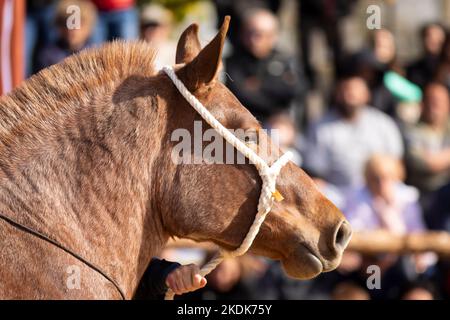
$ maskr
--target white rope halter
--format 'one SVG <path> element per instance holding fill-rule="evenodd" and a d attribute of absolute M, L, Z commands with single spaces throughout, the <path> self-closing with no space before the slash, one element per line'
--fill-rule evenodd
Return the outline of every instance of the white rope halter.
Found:
<path fill-rule="evenodd" d="M 292 155 L 289 151 L 284 154 L 270 166 L 255 152 L 220 123 L 185 86 L 177 76 L 172 67 L 166 66 L 162 69 L 170 78 L 180 93 L 211 127 L 215 129 L 223 138 L 253 163 L 257 169 L 262 179 L 262 186 L 258 206 L 258 210 L 253 223 L 242 243 L 238 248 L 231 252 L 223 249 L 217 252 L 213 258 L 201 268 L 200 273 L 203 277 L 209 273 L 227 257 L 235 257 L 240 256 L 246 253 L 252 244 L 266 216 L 272 208 L 277 193 L 276 188 L 276 180 L 282 168 L 290 159 Z M 165 297 L 166 300 L 173 300 L 174 294 L 170 288 Z"/>

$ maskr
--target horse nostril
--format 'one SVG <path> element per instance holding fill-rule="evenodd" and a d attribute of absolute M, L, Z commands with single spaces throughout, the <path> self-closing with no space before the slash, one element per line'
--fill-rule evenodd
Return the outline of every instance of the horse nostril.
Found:
<path fill-rule="evenodd" d="M 335 240 L 334 242 L 336 249 L 344 250 L 347 245 L 350 239 L 352 233 L 351 228 L 348 222 L 347 221 L 343 221 L 337 229 L 337 230 L 335 234 Z"/>

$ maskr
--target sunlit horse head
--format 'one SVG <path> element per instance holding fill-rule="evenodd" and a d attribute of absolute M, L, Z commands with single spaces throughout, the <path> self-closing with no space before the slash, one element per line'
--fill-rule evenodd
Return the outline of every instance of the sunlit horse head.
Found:
<path fill-rule="evenodd" d="M 0 298 L 131 298 L 152 256 L 157 255 L 171 235 L 200 241 L 210 240 L 229 251 L 239 247 L 253 222 L 261 189 L 261 179 L 253 164 L 174 163 L 172 154 L 175 143 L 171 138 L 173 131 L 182 128 L 194 134 L 194 122 L 203 120 L 180 94 L 166 74 L 153 69 L 154 52 L 149 44 L 116 42 L 97 49 L 85 51 L 43 71 L 0 100 L 0 248 L 9 248 L 0 250 Z M 318 191 L 312 180 L 292 162 L 281 169 L 276 188 L 285 199 L 273 206 L 250 249 L 254 253 L 280 260 L 288 274 L 296 278 L 305 279 L 336 268 L 350 237 L 350 228 L 340 211 Z M 260 124 L 219 80 L 222 50 L 228 26 L 228 18 L 214 39 L 203 50 L 199 43 L 196 24 L 189 26 L 181 36 L 177 48 L 175 69 L 178 77 L 209 111 L 227 128 L 261 132 Z M 259 153 L 262 145 L 268 146 L 270 152 L 264 152 L 264 160 L 271 165 L 279 156 L 278 147 L 262 132 L 250 146 Z M 203 122 L 203 131 L 210 127 Z"/>

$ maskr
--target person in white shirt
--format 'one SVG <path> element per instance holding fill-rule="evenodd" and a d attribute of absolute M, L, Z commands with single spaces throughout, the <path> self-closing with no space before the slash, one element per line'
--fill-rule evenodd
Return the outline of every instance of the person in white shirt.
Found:
<path fill-rule="evenodd" d="M 391 156 L 378 154 L 371 157 L 367 162 L 364 169 L 365 185 L 353 189 L 347 197 L 347 204 L 343 211 L 355 232 L 367 232 L 383 230 L 393 234 L 402 235 L 413 232 L 421 232 L 426 230 L 421 208 L 419 202 L 419 193 L 416 188 L 403 183 L 405 172 L 402 162 Z M 417 272 L 421 273 L 437 262 L 437 257 L 433 252 L 427 252 L 410 256 Z M 389 266 L 397 261 L 398 255 L 385 255 L 379 257 L 380 265 Z M 349 260 L 347 255 L 345 259 Z"/>

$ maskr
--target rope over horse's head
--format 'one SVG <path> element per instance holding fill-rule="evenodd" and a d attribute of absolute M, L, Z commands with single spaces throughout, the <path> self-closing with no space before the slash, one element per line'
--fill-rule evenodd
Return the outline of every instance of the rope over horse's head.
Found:
<path fill-rule="evenodd" d="M 253 164 L 247 162 L 243 164 L 238 161 L 239 155 L 235 154 L 232 160 L 225 159 L 220 163 L 207 163 L 203 161 L 195 163 L 171 163 L 164 190 L 160 197 L 164 212 L 161 216 L 164 227 L 168 233 L 174 236 L 190 238 L 199 241 L 210 240 L 230 251 L 240 246 L 254 220 L 261 188 L 261 177 Z M 288 274 L 297 278 L 310 278 L 324 271 L 329 271 L 337 267 L 351 234 L 350 227 L 338 209 L 320 193 L 310 178 L 300 168 L 289 162 L 282 170 L 277 180 L 277 198 L 284 201 L 276 202 L 262 226 L 251 248 L 251 252 L 281 260 Z M 258 122 L 228 89 L 218 79 L 218 73 L 221 67 L 221 56 L 229 21 L 227 17 L 218 34 L 203 50 L 198 39 L 198 27 L 195 23 L 184 31 L 178 43 L 176 57 L 176 74 L 185 86 L 208 110 L 227 129 L 240 129 L 244 132 L 256 133 L 257 139 L 246 142 L 269 166 L 280 157 L 280 151 L 262 130 Z M 196 138 L 195 121 L 202 120 L 174 87 L 167 95 L 166 102 L 176 119 L 168 125 L 168 130 L 184 129 Z M 223 142 L 223 148 L 214 152 L 223 151 L 228 158 L 229 146 Z M 201 137 L 211 127 L 203 122 Z M 170 144 L 166 151 L 169 155 L 175 144 Z M 208 141 L 201 140 L 201 146 L 207 148 Z"/>

